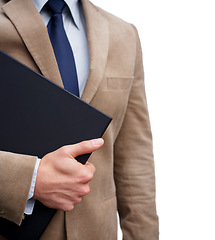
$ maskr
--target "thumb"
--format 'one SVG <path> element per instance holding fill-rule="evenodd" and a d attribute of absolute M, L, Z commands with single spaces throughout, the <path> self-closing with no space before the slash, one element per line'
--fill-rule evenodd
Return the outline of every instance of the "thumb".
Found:
<path fill-rule="evenodd" d="M 70 154 L 74 158 L 80 155 L 81 155 L 93 152 L 103 146 L 104 142 L 105 141 L 101 138 L 97 138 L 99 139 L 87 140 L 89 141 L 83 141 L 79 143 L 68 146 Z"/>

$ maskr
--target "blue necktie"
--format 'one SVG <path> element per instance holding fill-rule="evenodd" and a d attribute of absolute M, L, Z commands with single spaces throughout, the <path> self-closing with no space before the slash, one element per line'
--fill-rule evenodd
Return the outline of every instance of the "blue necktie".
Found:
<path fill-rule="evenodd" d="M 77 75 L 74 57 L 73 54 L 72 49 L 69 42 L 63 25 L 62 12 L 65 5 L 65 2 L 62 0 L 49 0 L 46 5 L 52 14 L 52 16 L 47 26 L 49 35 L 54 51 L 63 83 L 65 89 L 74 94 L 79 97 L 79 91 Z"/>

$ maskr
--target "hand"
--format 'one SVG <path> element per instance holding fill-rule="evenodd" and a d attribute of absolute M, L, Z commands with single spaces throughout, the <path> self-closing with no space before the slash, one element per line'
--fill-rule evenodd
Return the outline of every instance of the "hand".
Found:
<path fill-rule="evenodd" d="M 38 169 L 36 183 L 35 185 L 34 198 L 38 200 L 46 206 L 48 207 L 65 211 L 70 211 L 75 207 L 73 206 L 81 201 L 82 196 L 87 195 L 90 191 L 89 182 L 93 177 L 95 170 L 94 165 L 88 162 L 84 165 L 83 165 L 74 159 L 79 155 L 90 153 L 98 149 L 103 145 L 104 141 L 101 139 L 97 139 L 93 140 L 85 141 L 77 144 L 65 146 L 57 150 L 46 155 L 42 158 Z"/>

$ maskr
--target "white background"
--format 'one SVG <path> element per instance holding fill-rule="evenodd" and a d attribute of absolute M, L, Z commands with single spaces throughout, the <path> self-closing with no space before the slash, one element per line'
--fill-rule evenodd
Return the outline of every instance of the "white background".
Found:
<path fill-rule="evenodd" d="M 154 141 L 154 149 L 156 172 L 157 198 L 157 209 L 160 220 L 160 240 L 215 240 L 215 129 L 215 15 L 214 0 L 177 0 L 91 0 L 97 5 L 127 21 L 135 24 L 139 32 L 143 50 L 143 56 L 147 96 Z M 119 231 L 119 239 L 123 238 Z"/>

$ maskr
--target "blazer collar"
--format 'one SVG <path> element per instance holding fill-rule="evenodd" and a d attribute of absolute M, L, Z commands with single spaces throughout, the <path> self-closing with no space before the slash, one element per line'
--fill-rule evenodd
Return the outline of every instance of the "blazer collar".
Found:
<path fill-rule="evenodd" d="M 1 8 L 14 25 L 19 33 L 29 52 L 43 75 L 57 84 L 63 87 L 63 85 L 58 68 L 57 64 L 47 30 L 33 2 L 28 0 L 11 0 Z M 108 23 L 104 18 L 88 0 L 82 0 L 83 7 L 84 9 L 87 27 L 88 40 L 90 59 L 90 72 L 82 97 L 83 100 L 90 103 L 96 92 L 102 79 L 108 55 L 109 40 Z"/>

